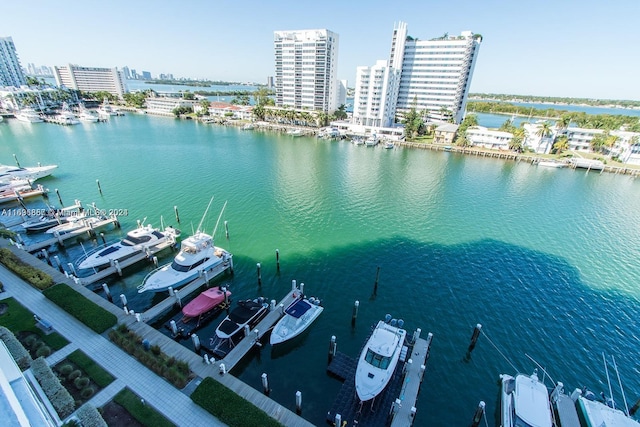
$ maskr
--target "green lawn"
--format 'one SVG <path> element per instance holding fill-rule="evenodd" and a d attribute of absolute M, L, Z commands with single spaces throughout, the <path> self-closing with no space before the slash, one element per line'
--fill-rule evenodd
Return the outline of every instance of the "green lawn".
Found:
<path fill-rule="evenodd" d="M 61 283 L 42 292 L 45 296 L 98 334 L 102 333 L 116 324 L 117 318 L 115 315 L 89 300 L 66 284 Z"/>
<path fill-rule="evenodd" d="M 151 406 L 142 403 L 140 398 L 127 388 L 125 388 L 114 397 L 114 401 L 124 407 L 137 421 L 146 426 L 151 427 L 175 427 L 175 425 L 168 420 Z"/>
<path fill-rule="evenodd" d="M 99 386 L 103 388 L 107 386 L 114 381 L 113 377 L 92 359 L 80 350 L 76 350 L 66 358 L 75 364 L 83 371 Z"/>
<path fill-rule="evenodd" d="M 19 332 L 32 332 L 38 335 L 46 345 L 55 350 L 61 349 L 69 343 L 66 339 L 56 332 L 53 332 L 47 335 L 42 330 L 37 327 L 32 313 L 13 298 L 9 298 L 0 301 L 0 303 L 5 303 L 8 307 L 7 311 L 0 317 L 0 325 L 4 326 L 13 332 L 17 336 Z"/>

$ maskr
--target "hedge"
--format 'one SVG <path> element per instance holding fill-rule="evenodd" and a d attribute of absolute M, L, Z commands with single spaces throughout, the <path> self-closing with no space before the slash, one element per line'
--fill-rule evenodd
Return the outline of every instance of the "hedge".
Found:
<path fill-rule="evenodd" d="M 51 369 L 44 358 L 41 357 L 34 360 L 31 365 L 31 370 L 44 392 L 59 415 L 63 419 L 70 415 L 75 410 L 75 402 L 73 398 L 60 382 L 58 378 Z"/>
<path fill-rule="evenodd" d="M 114 314 L 108 311 L 89 300 L 66 284 L 61 283 L 42 292 L 49 299 L 83 323 L 97 333 L 102 333 L 116 324 L 117 318 Z"/>
<path fill-rule="evenodd" d="M 98 386 L 104 388 L 114 381 L 113 376 L 106 371 L 92 359 L 80 350 L 76 350 L 67 356 L 68 359 L 85 372 L 87 376 L 91 378 Z"/>
<path fill-rule="evenodd" d="M 49 288 L 54 284 L 53 278 L 40 270 L 22 261 L 10 250 L 6 248 L 2 248 L 0 251 L 0 262 L 24 280 L 39 289 L 42 290 Z"/>
<path fill-rule="evenodd" d="M 77 410 L 76 415 L 80 422 L 83 427 L 106 427 L 108 426 L 96 408 L 88 404 L 84 404 Z"/>
<path fill-rule="evenodd" d="M 26 370 L 31 366 L 32 360 L 30 354 L 10 330 L 0 325 L 0 338 L 5 344 L 9 352 L 21 370 Z"/>
<path fill-rule="evenodd" d="M 191 395 L 191 399 L 197 404 L 215 416 L 221 421 L 231 427 L 251 427 L 255 426 L 276 427 L 283 425 L 269 416 L 263 411 L 217 381 L 210 377 L 206 377 L 194 391 Z"/>
<path fill-rule="evenodd" d="M 130 413 L 132 417 L 145 426 L 154 427 L 173 427 L 176 426 L 161 414 L 148 404 L 143 404 L 140 398 L 127 388 L 125 388 L 116 395 L 113 400 L 124 408 Z"/>

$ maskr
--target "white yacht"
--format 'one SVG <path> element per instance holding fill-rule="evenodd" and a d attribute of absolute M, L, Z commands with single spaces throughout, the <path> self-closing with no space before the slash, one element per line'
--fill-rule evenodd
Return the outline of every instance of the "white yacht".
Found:
<path fill-rule="evenodd" d="M 93 227 L 97 226 L 100 222 L 105 220 L 107 218 L 100 216 L 90 216 L 83 214 L 76 216 L 72 216 L 68 217 L 66 222 L 60 224 L 48 229 L 48 230 L 45 232 L 49 234 L 60 235 L 68 234 L 86 227 Z"/>
<path fill-rule="evenodd" d="M 523 426 L 532 427 L 552 427 L 552 412 L 550 404 L 549 393 L 545 385 L 539 381 L 536 369 L 532 375 L 517 374 L 515 377 L 505 374 L 500 375 L 501 385 L 501 427 L 519 427 Z"/>
<path fill-rule="evenodd" d="M 163 232 L 156 228 L 153 228 L 150 224 L 146 225 L 141 224 L 135 229 L 128 232 L 125 238 L 115 243 L 105 246 L 101 246 L 95 250 L 79 259 L 77 262 L 78 269 L 86 269 L 106 267 L 116 260 L 121 261 L 167 241 L 174 243 L 180 234 L 180 231 L 172 227 L 166 227 Z"/>
<path fill-rule="evenodd" d="M 82 109 L 78 115 L 78 119 L 83 122 L 92 123 L 96 123 L 99 119 L 98 115 L 88 110 L 84 109 Z"/>
<path fill-rule="evenodd" d="M 365 144 L 368 147 L 377 145 L 379 142 L 379 138 L 376 134 L 372 134 L 366 139 Z"/>
<path fill-rule="evenodd" d="M 15 179 L 24 179 L 34 181 L 40 178 L 50 175 L 57 167 L 57 165 L 30 167 L 19 167 L 0 164 L 0 183 L 8 183 Z"/>
<path fill-rule="evenodd" d="M 31 123 L 43 122 L 43 120 L 39 113 L 37 113 L 34 109 L 30 108 L 24 108 L 15 113 L 15 118 L 20 121 L 24 122 Z"/>
<path fill-rule="evenodd" d="M 75 125 L 81 123 L 78 119 L 75 114 L 68 110 L 63 110 L 57 115 L 56 116 L 56 121 L 61 124 L 66 125 Z"/>
<path fill-rule="evenodd" d="M 317 317 L 322 313 L 323 309 L 318 299 L 312 297 L 308 299 L 302 298 L 293 301 L 284 311 L 284 316 L 277 322 L 272 331 L 270 337 L 270 344 L 273 345 L 281 343 L 291 339 L 299 335 L 310 326 Z"/>
<path fill-rule="evenodd" d="M 201 231 L 201 227 L 213 200 L 212 198 L 207 207 L 195 234 L 182 241 L 180 250 L 172 262 L 156 269 L 147 275 L 138 289 L 138 294 L 149 290 L 159 292 L 171 288 L 176 289 L 196 279 L 202 274 L 213 273 L 212 278 L 229 267 L 233 268 L 232 255 L 222 248 L 214 246 L 213 237 Z M 213 234 L 214 235 L 227 202 L 225 202 L 217 221 Z"/>
<path fill-rule="evenodd" d="M 380 320 L 362 351 L 358 360 L 355 376 L 356 393 L 361 402 L 368 401 L 376 397 L 382 392 L 390 381 L 399 360 L 406 335 L 406 330 L 402 329 L 403 322 L 393 319 L 390 323 Z"/>

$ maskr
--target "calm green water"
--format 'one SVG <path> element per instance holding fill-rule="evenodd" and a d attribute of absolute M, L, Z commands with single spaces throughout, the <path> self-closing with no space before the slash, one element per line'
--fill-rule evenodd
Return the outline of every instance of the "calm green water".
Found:
<path fill-rule="evenodd" d="M 140 115 L 129 115 L 101 123 L 64 127 L 48 124 L 27 125 L 10 119 L 0 125 L 0 163 L 12 163 L 14 153 L 22 165 L 58 163 L 56 175 L 42 182 L 51 189 L 58 188 L 66 205 L 78 198 L 86 205 L 94 201 L 100 209 L 128 209 L 122 230 L 105 229 L 107 239 L 116 239 L 143 218 L 154 224 L 176 224 L 173 207 L 178 206 L 184 235 L 196 227 L 211 196 L 216 196 L 204 227 L 211 232 L 224 202 L 228 203 L 221 220 L 229 223 L 230 239 L 226 241 L 223 226 L 218 226 L 216 244 L 232 251 L 237 274 L 217 281 L 230 287 L 236 299 L 259 296 L 280 299 L 290 287 L 292 278 L 305 283 L 307 293 L 324 299 L 325 312 L 302 339 L 282 351 L 275 352 L 267 345 L 244 364 L 235 375 L 260 390 L 263 371 L 270 375 L 272 397 L 293 410 L 296 390 L 303 392 L 303 416 L 321 426 L 341 383 L 325 374 L 329 336 L 337 335 L 338 350 L 356 357 L 371 325 L 387 313 L 403 319 L 410 333 L 417 327 L 435 336 L 418 405 L 417 426 L 468 426 L 478 401 L 486 400 L 489 425 L 493 425 L 499 374 L 515 372 L 502 353 L 521 371 L 531 372 L 535 366 L 525 355 L 533 357 L 570 390 L 586 385 L 598 391 L 607 389 L 601 353 L 614 354 L 630 404 L 640 396 L 638 314 L 640 306 L 640 183 L 624 176 L 538 168 L 531 165 L 427 151 L 357 147 L 347 143 L 266 134 Z M 125 293 L 135 311 L 143 311 L 155 301 L 152 295 L 137 295 L 136 287 L 152 267 L 144 263 L 126 271 L 126 278 L 109 280 L 113 294 Z M 485 332 L 469 360 L 464 358 L 474 324 L 482 323 Z M 65 262 L 82 254 L 83 248 L 77 244 L 56 252 Z M 355 300 L 361 301 L 357 326 L 350 328 L 351 308 Z M 371 298 L 377 266 L 381 268 L 377 298 Z M 256 265 L 262 263 L 262 287 L 257 284 Z M 275 250 L 280 250 L 281 272 L 276 273 Z M 206 342 L 216 324 L 198 334 Z M 172 252 L 166 251 L 160 261 L 171 260 Z M 95 179 L 99 179 L 104 195 L 99 194 Z M 86 250 L 96 243 L 83 241 Z"/>

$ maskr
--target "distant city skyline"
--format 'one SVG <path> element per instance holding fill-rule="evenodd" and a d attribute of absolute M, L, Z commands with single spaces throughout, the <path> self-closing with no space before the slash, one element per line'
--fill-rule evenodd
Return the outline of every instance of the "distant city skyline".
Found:
<path fill-rule="evenodd" d="M 267 84 L 267 78 L 275 74 L 273 31 L 325 28 L 340 35 L 338 78 L 354 85 L 357 66 L 371 65 L 388 55 L 394 22 L 408 22 L 410 37 L 429 39 L 468 30 L 483 36 L 470 92 L 515 94 L 544 96 L 640 100 L 640 85 L 635 83 L 640 60 L 629 48 L 633 45 L 635 22 L 640 14 L 640 2 L 633 0 L 540 1 L 530 4 L 492 0 L 481 2 L 462 0 L 427 2 L 412 0 L 393 5 L 378 0 L 365 4 L 330 1 L 303 5 L 289 0 L 265 3 L 254 1 L 218 4 L 197 0 L 179 6 L 173 2 L 127 2 L 120 0 L 103 3 L 96 9 L 74 0 L 65 3 L 65 7 L 42 0 L 27 2 L 10 2 L 3 10 L 4 19 L 0 37 L 12 37 L 22 65 L 27 70 L 27 64 L 51 66 L 73 64 L 90 67 L 116 67 L 151 71 L 154 76 L 162 74 L 188 78 Z"/>

